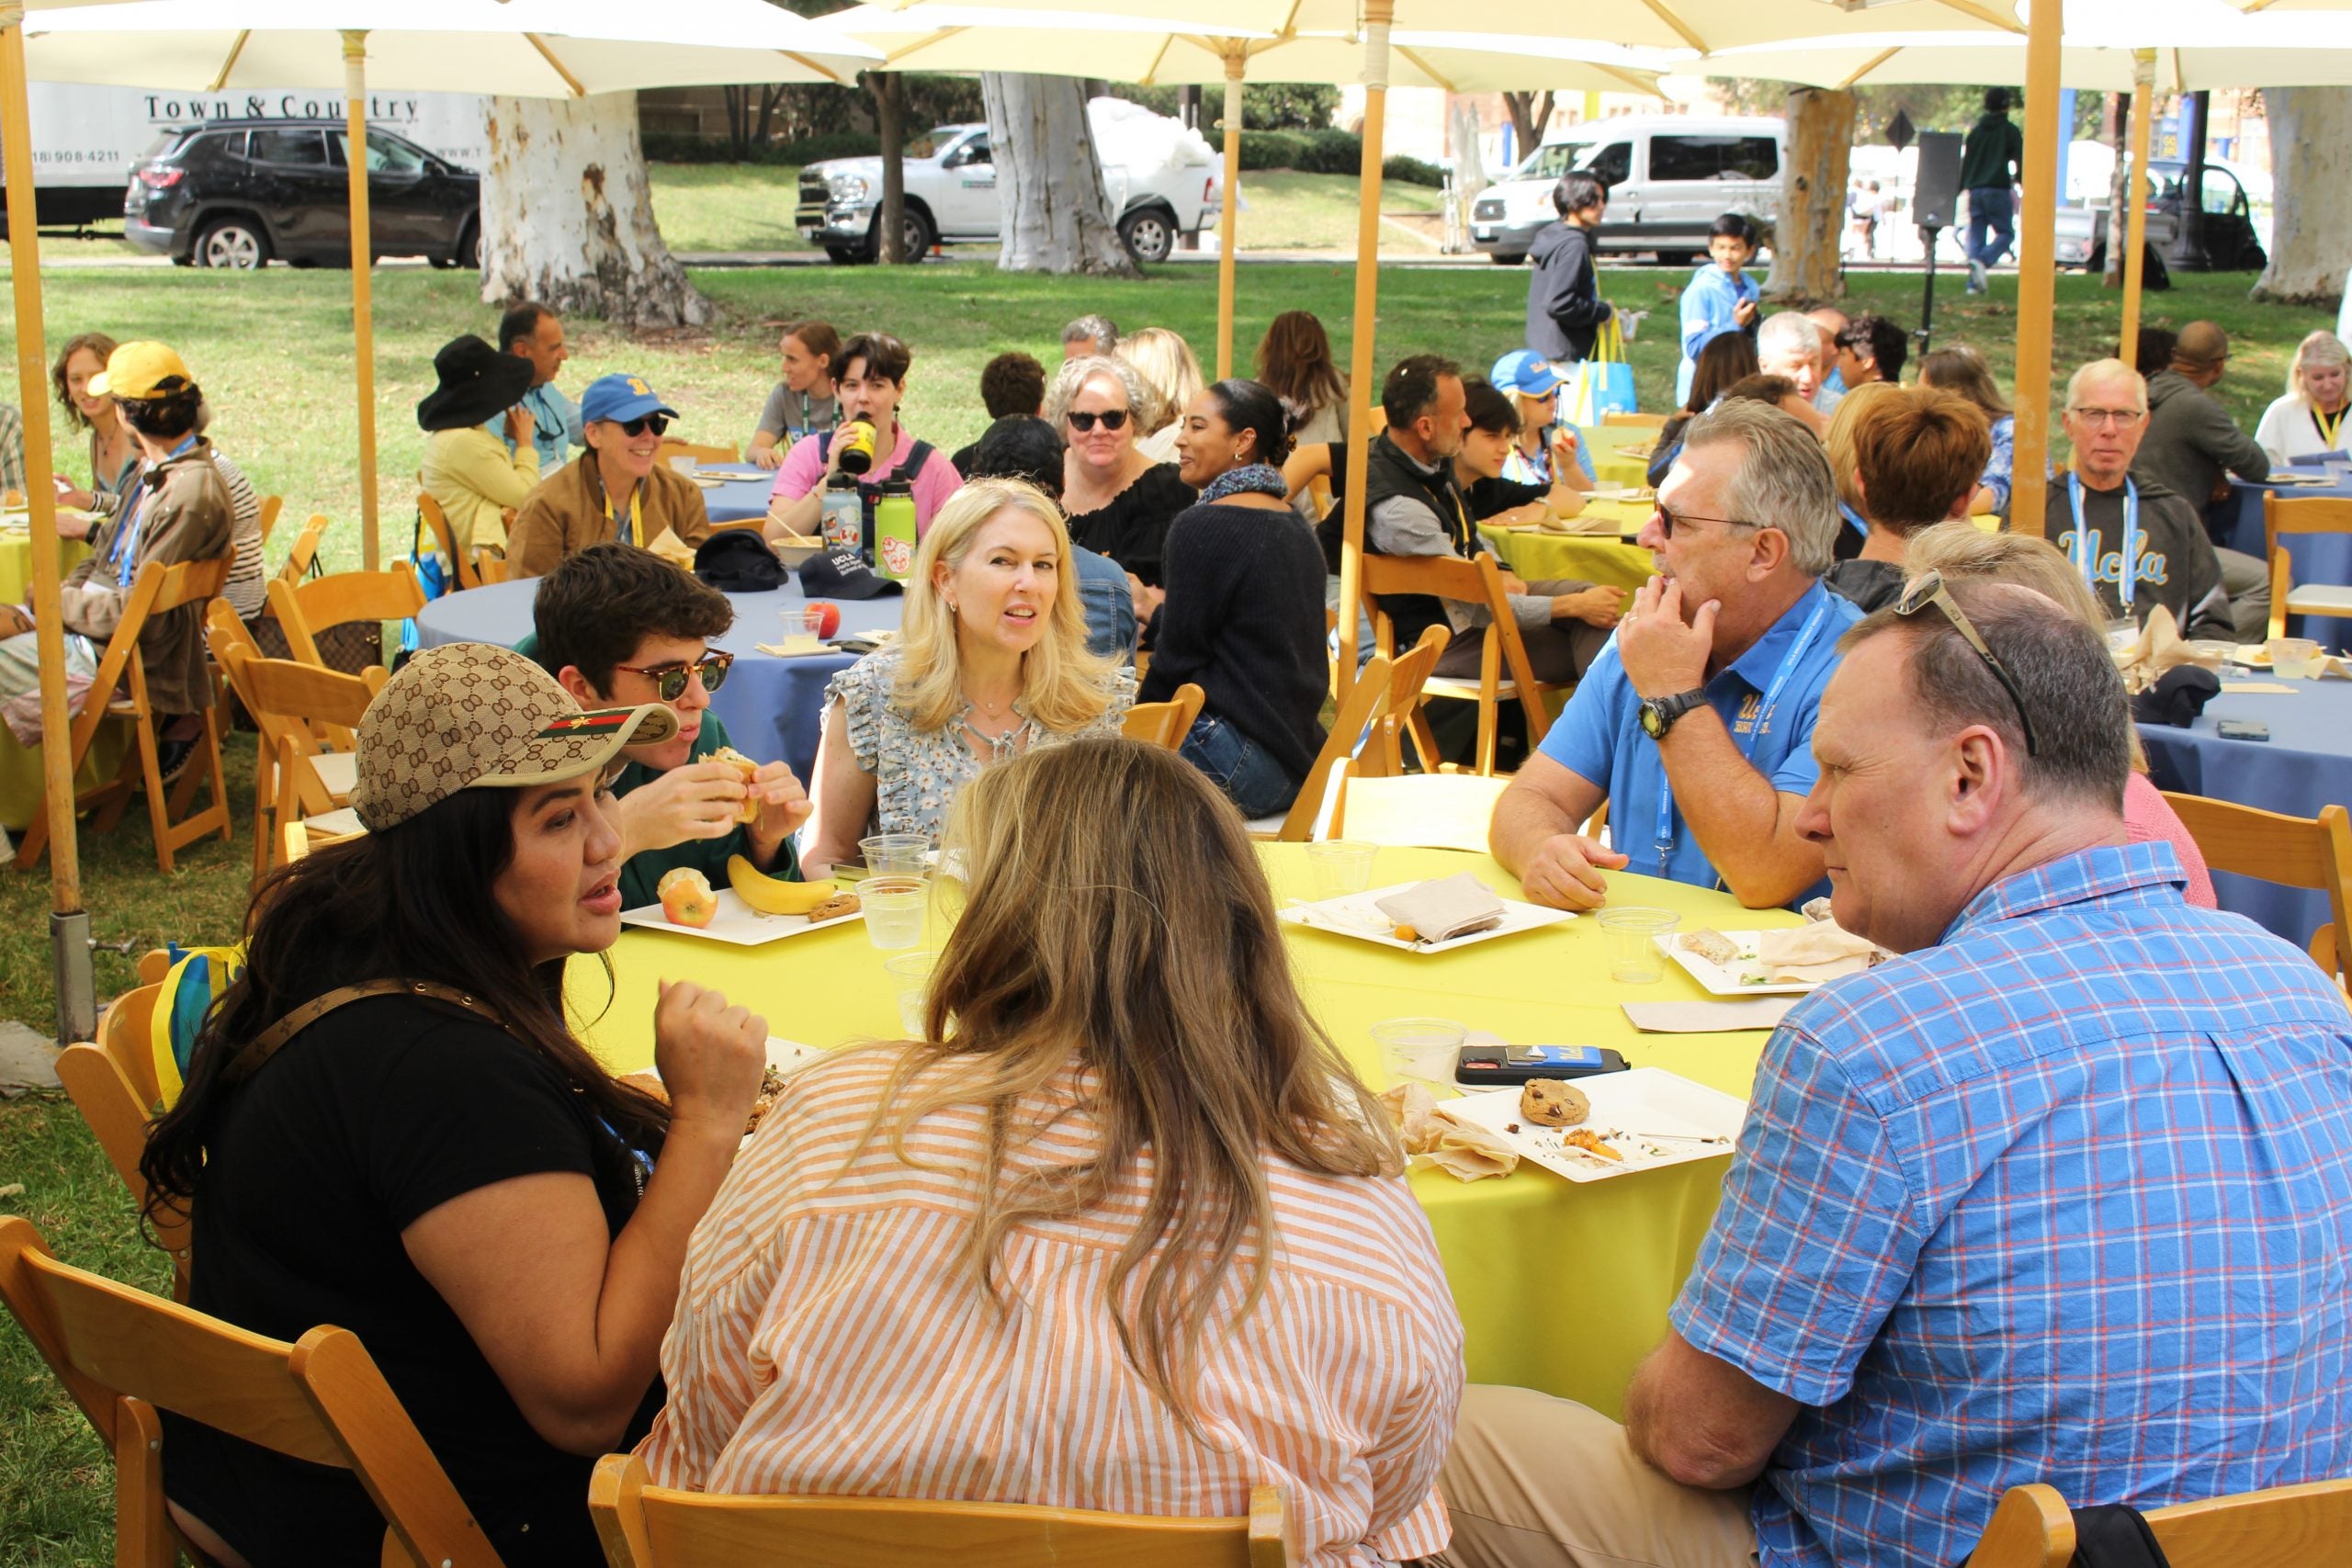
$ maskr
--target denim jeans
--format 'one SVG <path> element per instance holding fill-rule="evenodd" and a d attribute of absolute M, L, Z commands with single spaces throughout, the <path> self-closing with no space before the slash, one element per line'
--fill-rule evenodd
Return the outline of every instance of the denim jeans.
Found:
<path fill-rule="evenodd" d="M 2011 248 L 2014 239 L 2014 212 L 2012 190 L 2007 186 L 1973 188 L 1967 191 L 1968 211 L 1966 255 L 1989 269 Z"/>
<path fill-rule="evenodd" d="M 1224 719 L 1205 715 L 1194 721 L 1179 750 L 1231 800 L 1246 818 L 1254 819 L 1289 809 L 1301 787 L 1271 755 Z"/>

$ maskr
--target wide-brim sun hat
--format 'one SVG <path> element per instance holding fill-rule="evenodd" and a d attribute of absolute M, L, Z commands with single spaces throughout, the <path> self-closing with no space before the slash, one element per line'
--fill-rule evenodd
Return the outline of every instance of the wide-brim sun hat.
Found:
<path fill-rule="evenodd" d="M 442 346 L 433 360 L 439 385 L 417 404 L 417 423 L 426 433 L 479 426 L 513 408 L 531 388 L 536 370 L 531 361 L 514 354 L 502 354 L 478 335 L 465 334 Z"/>

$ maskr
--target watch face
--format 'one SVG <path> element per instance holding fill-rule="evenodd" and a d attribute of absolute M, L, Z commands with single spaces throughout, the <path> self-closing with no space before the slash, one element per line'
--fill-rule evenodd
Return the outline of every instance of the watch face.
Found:
<path fill-rule="evenodd" d="M 1654 739 L 1659 738 L 1666 727 L 1662 705 L 1655 700 L 1645 700 L 1640 706 L 1639 721 L 1645 732 Z"/>

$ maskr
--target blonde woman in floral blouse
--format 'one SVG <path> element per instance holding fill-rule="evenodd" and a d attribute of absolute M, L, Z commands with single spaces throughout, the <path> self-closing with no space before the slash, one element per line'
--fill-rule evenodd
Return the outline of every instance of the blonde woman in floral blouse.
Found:
<path fill-rule="evenodd" d="M 817 770 L 816 809 L 804 863 L 819 870 L 857 856 L 857 840 L 870 832 L 937 834 L 957 791 L 985 767 L 1034 748 L 1092 735 L 1116 735 L 1136 692 L 1132 674 L 1090 652 L 1066 525 L 1056 504 L 1036 487 L 1012 479 L 981 479 L 967 484 L 942 507 L 922 542 L 908 588 L 901 637 L 838 675 L 831 685 Z"/>

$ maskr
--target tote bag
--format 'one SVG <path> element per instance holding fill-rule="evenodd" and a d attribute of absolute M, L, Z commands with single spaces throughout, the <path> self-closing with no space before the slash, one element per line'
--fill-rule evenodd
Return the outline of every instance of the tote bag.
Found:
<path fill-rule="evenodd" d="M 1572 377 L 1564 389 L 1563 417 L 1580 426 L 1599 425 L 1606 413 L 1637 412 L 1633 369 L 1625 355 L 1622 333 L 1614 314 L 1599 328 L 1592 355 L 1574 366 Z"/>

